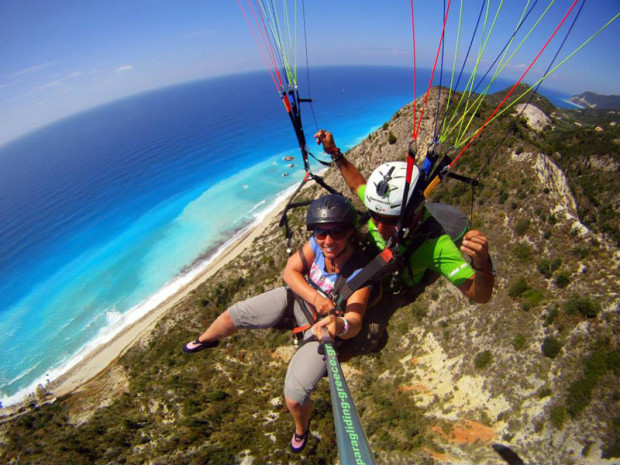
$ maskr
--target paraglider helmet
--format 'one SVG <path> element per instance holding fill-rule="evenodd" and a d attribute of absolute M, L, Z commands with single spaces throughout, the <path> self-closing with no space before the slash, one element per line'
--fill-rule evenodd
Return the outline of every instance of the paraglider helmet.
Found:
<path fill-rule="evenodd" d="M 332 223 L 355 229 L 357 216 L 356 212 L 351 202 L 340 194 L 328 194 L 314 200 L 308 209 L 306 219 L 306 225 L 309 231 L 318 226 Z"/>
<path fill-rule="evenodd" d="M 366 207 L 372 212 L 382 215 L 396 216 L 400 215 L 406 181 L 406 177 L 407 163 L 403 161 L 394 161 L 385 163 L 376 168 L 369 178 L 366 187 L 364 202 Z M 412 197 L 416 183 L 420 177 L 420 172 L 417 166 L 414 166 L 410 183 L 407 202 Z"/>

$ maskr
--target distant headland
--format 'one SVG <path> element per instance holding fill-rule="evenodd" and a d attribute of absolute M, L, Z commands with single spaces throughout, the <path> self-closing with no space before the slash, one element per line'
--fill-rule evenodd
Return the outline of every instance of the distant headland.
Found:
<path fill-rule="evenodd" d="M 570 98 L 569 102 L 588 109 L 607 110 L 620 110 L 620 95 L 603 95 L 588 91 Z"/>

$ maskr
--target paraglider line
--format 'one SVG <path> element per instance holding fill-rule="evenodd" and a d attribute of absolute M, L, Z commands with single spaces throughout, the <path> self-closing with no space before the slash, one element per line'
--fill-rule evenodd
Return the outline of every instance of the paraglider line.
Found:
<path fill-rule="evenodd" d="M 452 0 L 448 0 L 448 4 L 445 13 L 445 17 L 436 55 L 428 87 L 417 126 L 416 128 L 414 122 L 414 130 L 412 138 L 416 140 L 422 120 L 426 105 L 428 100 L 430 88 L 431 88 L 439 57 L 439 55 L 443 42 L 451 1 Z"/>
<path fill-rule="evenodd" d="M 489 117 L 464 148 L 459 153 L 447 168 L 451 169 L 454 165 L 477 138 L 493 118 L 498 111 L 509 98 L 528 72 L 533 66 L 549 44 L 560 28 L 566 20 L 579 0 L 574 0 L 567 12 L 532 62 L 530 64 L 519 79 L 513 86 L 504 98 Z"/>
<path fill-rule="evenodd" d="M 515 117 L 512 123 L 504 135 L 501 141 L 498 143 L 493 152 L 487 159 L 485 163 L 474 179 L 478 180 L 496 156 L 500 148 L 504 143 L 509 135 L 515 127 L 536 94 L 542 82 L 541 79 L 534 88 L 530 89 L 531 93 L 528 100 L 521 110 Z M 574 19 L 558 49 L 548 66 L 545 75 L 549 72 L 564 46 L 578 19 L 584 7 L 586 0 L 583 1 Z M 470 215 L 473 219 L 474 199 L 474 190 L 472 187 L 471 208 L 471 213 Z"/>

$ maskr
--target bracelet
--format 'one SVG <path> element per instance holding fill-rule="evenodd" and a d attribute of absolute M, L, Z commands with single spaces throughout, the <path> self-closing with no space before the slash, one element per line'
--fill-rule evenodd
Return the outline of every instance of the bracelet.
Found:
<path fill-rule="evenodd" d="M 349 330 L 350 326 L 349 322 L 348 321 L 345 317 L 338 317 L 342 319 L 344 323 L 344 327 L 342 331 L 337 335 L 339 336 L 343 336 L 347 334 Z"/>

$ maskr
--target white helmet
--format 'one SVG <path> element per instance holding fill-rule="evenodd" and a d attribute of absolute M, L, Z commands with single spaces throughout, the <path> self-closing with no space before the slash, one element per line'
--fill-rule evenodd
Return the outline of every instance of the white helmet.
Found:
<path fill-rule="evenodd" d="M 401 209 L 406 178 L 407 163 L 403 161 L 397 161 L 384 163 L 374 170 L 368 180 L 366 188 L 364 202 L 366 207 L 370 210 L 378 214 L 396 216 L 401 213 Z M 414 165 L 408 195 L 408 201 L 410 200 L 419 177 L 420 173 L 418 167 Z"/>

